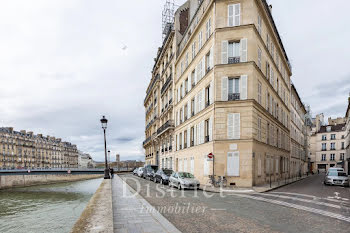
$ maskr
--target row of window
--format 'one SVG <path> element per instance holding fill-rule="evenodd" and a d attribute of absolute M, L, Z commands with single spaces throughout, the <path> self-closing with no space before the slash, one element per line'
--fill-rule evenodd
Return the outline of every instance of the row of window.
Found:
<path fill-rule="evenodd" d="M 336 140 L 336 134 L 331 134 L 330 136 L 330 140 Z M 322 135 L 322 140 L 324 140 L 322 141 L 327 140 L 327 135 Z M 343 136 L 342 134 L 341 139 L 344 139 L 344 135 Z"/>
<path fill-rule="evenodd" d="M 329 156 L 329 160 L 331 161 L 335 161 L 336 157 L 335 158 L 335 154 L 330 154 Z M 322 154 L 321 157 L 321 161 L 327 161 L 327 156 L 326 154 Z M 344 160 L 345 155 L 344 153 L 340 153 L 339 160 Z"/>
<path fill-rule="evenodd" d="M 177 151 L 201 144 L 211 141 L 212 141 L 212 122 L 213 122 L 212 118 L 209 118 L 199 123 L 192 126 L 187 126 L 189 127 L 185 130 L 181 132 L 176 135 L 176 149 Z"/>
<path fill-rule="evenodd" d="M 336 150 L 336 146 L 334 145 L 337 143 L 330 143 L 330 150 Z M 326 151 L 327 149 L 327 143 L 322 143 L 322 151 Z M 339 149 L 345 149 L 345 142 L 341 142 L 341 148 Z"/>

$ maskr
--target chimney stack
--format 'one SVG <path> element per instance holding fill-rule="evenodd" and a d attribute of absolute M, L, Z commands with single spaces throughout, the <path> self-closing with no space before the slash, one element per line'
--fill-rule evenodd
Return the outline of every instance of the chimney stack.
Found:
<path fill-rule="evenodd" d="M 269 9 L 272 15 L 272 4 L 270 4 L 269 7 Z"/>

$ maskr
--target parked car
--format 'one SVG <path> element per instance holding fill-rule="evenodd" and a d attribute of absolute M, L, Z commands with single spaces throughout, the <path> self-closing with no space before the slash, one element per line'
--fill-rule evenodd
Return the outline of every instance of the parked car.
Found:
<path fill-rule="evenodd" d="M 335 169 L 331 169 L 330 171 L 329 169 L 325 177 L 324 182 L 325 185 L 339 185 L 349 187 L 349 179 L 347 174 L 343 171 L 338 171 Z"/>
<path fill-rule="evenodd" d="M 169 181 L 169 186 L 172 187 L 176 187 L 179 189 L 198 189 L 200 185 L 199 181 L 196 179 L 195 178 L 193 174 L 186 172 L 175 172 L 170 176 Z"/>
<path fill-rule="evenodd" d="M 169 183 L 169 179 L 171 175 L 173 172 L 173 170 L 169 169 L 164 169 L 162 168 L 158 170 L 155 174 L 154 178 L 154 182 L 158 182 L 162 184 L 167 184 Z"/>
<path fill-rule="evenodd" d="M 158 170 L 158 166 L 156 165 L 145 165 L 144 169 L 145 169 L 143 176 L 143 178 L 151 180 L 155 179 L 154 178 L 154 176 L 157 170 Z"/>
<path fill-rule="evenodd" d="M 144 168 L 143 167 L 139 167 L 137 172 L 137 176 L 142 178 L 144 173 Z"/>
<path fill-rule="evenodd" d="M 329 171 L 339 171 L 344 172 L 344 169 L 342 168 L 336 167 L 332 167 L 327 170 Z"/>
<path fill-rule="evenodd" d="M 133 171 L 133 175 L 137 175 L 138 168 L 135 168 Z"/>

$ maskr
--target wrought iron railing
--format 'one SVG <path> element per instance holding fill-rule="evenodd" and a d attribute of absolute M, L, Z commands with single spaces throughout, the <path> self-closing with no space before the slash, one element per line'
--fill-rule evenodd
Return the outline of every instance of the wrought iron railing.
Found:
<path fill-rule="evenodd" d="M 228 96 L 228 100 L 240 100 L 240 93 L 229 93 Z"/>

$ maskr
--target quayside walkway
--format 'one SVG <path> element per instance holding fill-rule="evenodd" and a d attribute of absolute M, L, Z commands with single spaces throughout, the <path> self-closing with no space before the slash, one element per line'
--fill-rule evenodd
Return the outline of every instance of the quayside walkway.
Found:
<path fill-rule="evenodd" d="M 174 233 L 179 233 L 180 231 L 156 210 L 143 198 L 137 193 L 116 174 L 112 180 L 112 194 L 113 210 L 114 232 L 117 233 L 121 232 L 134 233 L 146 233 L 144 232 L 153 233 L 165 232 Z"/>

